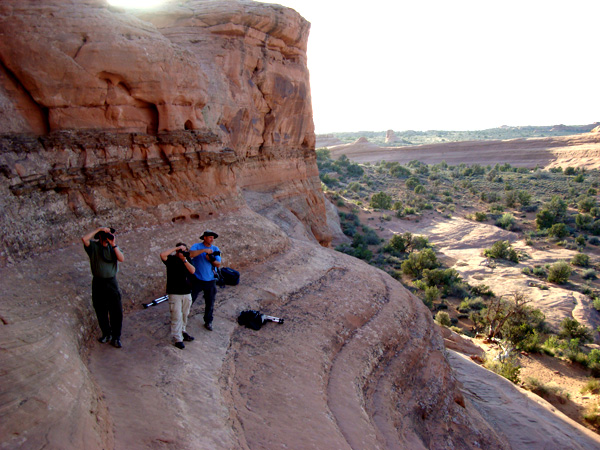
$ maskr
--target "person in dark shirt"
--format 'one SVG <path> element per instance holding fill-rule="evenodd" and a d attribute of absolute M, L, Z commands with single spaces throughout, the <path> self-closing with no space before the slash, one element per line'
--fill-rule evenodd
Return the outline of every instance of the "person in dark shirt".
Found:
<path fill-rule="evenodd" d="M 189 260 L 189 250 L 186 244 L 182 243 L 178 243 L 175 247 L 164 251 L 160 253 L 160 257 L 167 269 L 167 290 L 171 319 L 171 335 L 175 346 L 180 349 L 184 349 L 185 345 L 183 341 L 193 341 L 194 337 L 190 336 L 186 331 L 187 321 L 192 302 L 191 291 L 191 285 L 188 276 L 195 274 L 195 268 Z"/>
<path fill-rule="evenodd" d="M 102 334 L 98 340 L 102 343 L 110 341 L 114 347 L 121 348 L 121 336 L 123 313 L 120 290 L 116 278 L 119 263 L 124 261 L 124 255 L 116 244 L 115 230 L 107 227 L 100 227 L 82 237 L 84 248 L 89 257 L 91 270 L 93 276 L 92 285 L 92 302 Z"/>

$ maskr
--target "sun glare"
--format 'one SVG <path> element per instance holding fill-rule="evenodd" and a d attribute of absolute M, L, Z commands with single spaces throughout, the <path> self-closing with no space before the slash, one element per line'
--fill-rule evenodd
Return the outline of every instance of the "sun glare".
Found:
<path fill-rule="evenodd" d="M 124 8 L 137 9 L 147 9 L 155 7 L 165 2 L 165 0 L 108 0 L 108 3 L 111 5 Z"/>

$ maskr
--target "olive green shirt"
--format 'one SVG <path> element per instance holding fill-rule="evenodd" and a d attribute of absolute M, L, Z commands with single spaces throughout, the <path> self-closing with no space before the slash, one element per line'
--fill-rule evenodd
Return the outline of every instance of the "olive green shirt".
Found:
<path fill-rule="evenodd" d="M 90 245 L 84 248 L 90 259 L 90 263 L 91 271 L 94 277 L 103 278 L 111 278 L 115 277 L 118 271 L 118 261 L 114 250 L 110 245 L 110 244 L 105 247 L 101 245 L 98 241 L 90 241 Z"/>

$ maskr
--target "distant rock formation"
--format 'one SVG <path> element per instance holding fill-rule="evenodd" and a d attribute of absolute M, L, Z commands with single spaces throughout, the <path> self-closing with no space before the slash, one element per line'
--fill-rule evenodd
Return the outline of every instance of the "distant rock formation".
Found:
<path fill-rule="evenodd" d="M 387 130 L 386 133 L 385 143 L 392 143 L 397 142 L 397 138 L 395 132 L 392 130 Z"/>
<path fill-rule="evenodd" d="M 368 139 L 365 137 L 360 137 L 353 143 L 356 144 L 362 144 L 369 143 Z"/>

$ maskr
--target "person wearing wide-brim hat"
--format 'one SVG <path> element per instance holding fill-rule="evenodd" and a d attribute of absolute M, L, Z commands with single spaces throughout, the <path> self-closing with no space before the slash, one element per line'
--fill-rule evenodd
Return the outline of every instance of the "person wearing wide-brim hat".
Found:
<path fill-rule="evenodd" d="M 220 267 L 221 263 L 220 251 L 218 247 L 213 244 L 214 239 L 218 238 L 218 234 L 211 230 L 207 230 L 199 237 L 204 241 L 194 244 L 190 249 L 190 255 L 193 264 L 196 270 L 192 278 L 192 305 L 202 290 L 205 302 L 204 325 L 207 330 L 212 331 L 213 312 L 216 294 L 216 282 L 214 272 L 214 268 Z"/>

